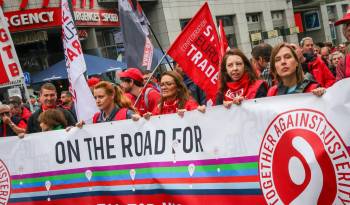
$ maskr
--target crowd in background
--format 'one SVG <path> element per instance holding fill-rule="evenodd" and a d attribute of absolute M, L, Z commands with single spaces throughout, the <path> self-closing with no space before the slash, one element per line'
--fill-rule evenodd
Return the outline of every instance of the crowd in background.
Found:
<path fill-rule="evenodd" d="M 348 45 L 342 44 L 335 46 L 329 43 L 319 43 L 315 44 L 312 38 L 308 37 L 302 39 L 299 45 L 286 43 L 282 43 L 274 47 L 264 43 L 258 45 L 252 49 L 252 58 L 248 59 L 240 49 L 231 49 L 227 51 L 222 60 L 220 67 L 220 74 L 219 85 L 215 105 L 224 105 L 228 109 L 233 105 L 240 105 L 244 100 L 272 96 L 310 92 L 320 97 L 337 81 L 346 77 L 342 67 L 345 63 L 346 49 Z M 204 91 L 199 88 L 183 71 L 179 64 L 174 63 L 174 70 L 163 72 L 158 79 L 149 72 L 142 73 L 138 68 L 131 68 L 119 73 L 120 83 L 104 81 L 96 77 L 88 78 L 88 84 L 95 99 L 97 107 L 101 111 L 90 117 L 93 123 L 97 123 L 129 119 L 138 120 L 142 117 L 148 119 L 152 116 L 175 113 L 183 116 L 186 111 L 196 110 L 205 113 L 207 100 Z M 18 136 L 22 137 L 26 134 L 52 130 L 65 129 L 73 126 L 82 127 L 86 122 L 78 121 L 72 94 L 68 91 L 61 92 L 59 97 L 55 86 L 51 83 L 46 83 L 41 86 L 39 97 L 33 96 L 25 103 L 20 96 L 13 96 L 5 103 L 0 105 L 0 137 L 9 136 Z M 29 108 L 29 103 L 33 109 L 32 113 Z M 144 83 L 150 78 L 148 85 Z"/>

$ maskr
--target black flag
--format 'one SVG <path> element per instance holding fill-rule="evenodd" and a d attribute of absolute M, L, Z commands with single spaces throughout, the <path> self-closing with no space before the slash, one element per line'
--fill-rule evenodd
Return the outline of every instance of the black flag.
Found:
<path fill-rule="evenodd" d="M 119 10 L 119 16 L 121 24 L 121 28 L 123 36 L 125 49 L 125 56 L 126 62 L 129 68 L 132 67 L 138 68 L 142 70 L 151 70 L 153 55 L 154 48 L 149 38 L 148 21 L 139 3 L 135 0 L 118 0 Z"/>

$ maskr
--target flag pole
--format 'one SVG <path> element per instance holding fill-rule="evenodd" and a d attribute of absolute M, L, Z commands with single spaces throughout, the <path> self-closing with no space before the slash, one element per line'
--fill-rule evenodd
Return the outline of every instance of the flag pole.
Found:
<path fill-rule="evenodd" d="M 30 102 L 30 97 L 29 92 L 26 86 L 24 79 L 24 75 L 22 73 L 21 81 L 22 87 L 23 85 L 25 95 L 28 102 L 29 106 L 31 112 L 34 112 L 34 110 L 33 106 Z"/>
<path fill-rule="evenodd" d="M 165 53 L 160 60 L 157 65 L 153 70 L 151 74 L 144 85 L 134 104 L 134 108 L 138 102 L 139 101 L 144 89 L 145 89 L 147 85 L 150 81 L 152 77 L 158 69 L 160 67 L 161 63 L 162 62 L 164 58 L 166 58 L 167 53 Z"/>
<path fill-rule="evenodd" d="M 152 28 L 149 22 L 148 23 L 148 27 L 149 27 L 152 34 L 155 39 L 157 44 L 161 50 L 164 56 L 166 53 L 160 43 L 158 39 L 155 34 L 155 33 Z M 165 55 L 165 58 L 167 62 L 171 69 L 172 70 L 174 69 L 169 60 Z"/>

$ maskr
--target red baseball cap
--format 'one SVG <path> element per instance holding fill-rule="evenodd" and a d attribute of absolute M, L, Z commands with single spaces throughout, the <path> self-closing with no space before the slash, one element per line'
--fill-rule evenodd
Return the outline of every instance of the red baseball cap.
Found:
<path fill-rule="evenodd" d="M 143 81 L 143 75 L 139 69 L 135 68 L 130 68 L 125 71 L 118 74 L 120 78 L 129 78 L 142 83 Z"/>
<path fill-rule="evenodd" d="M 91 77 L 91 78 L 87 80 L 88 85 L 90 88 L 93 87 L 101 81 L 99 78 L 95 77 Z"/>
<path fill-rule="evenodd" d="M 350 23 L 350 5 L 347 10 L 347 12 L 343 18 L 335 22 L 335 26 L 337 26 L 341 24 L 348 23 Z"/>

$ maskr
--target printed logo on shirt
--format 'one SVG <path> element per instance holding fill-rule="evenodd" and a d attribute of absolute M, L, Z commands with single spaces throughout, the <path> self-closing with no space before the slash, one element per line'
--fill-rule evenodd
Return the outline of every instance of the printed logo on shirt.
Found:
<path fill-rule="evenodd" d="M 233 99 L 237 97 L 239 97 L 243 95 L 243 88 L 240 89 L 236 91 L 234 91 L 234 92 L 229 89 L 227 91 L 225 95 L 227 98 Z"/>
<path fill-rule="evenodd" d="M 0 159 L 0 204 L 3 205 L 7 205 L 10 197 L 11 191 L 11 183 L 10 174 L 5 164 Z"/>
<path fill-rule="evenodd" d="M 286 112 L 279 115 L 273 120 L 266 131 L 260 148 L 259 161 L 259 169 L 260 185 L 267 204 L 288 204 L 292 205 L 309 204 L 327 205 L 336 204 L 346 204 L 350 202 L 350 155 L 341 137 L 331 124 L 329 123 L 324 114 L 317 111 L 305 109 L 300 109 Z"/>

